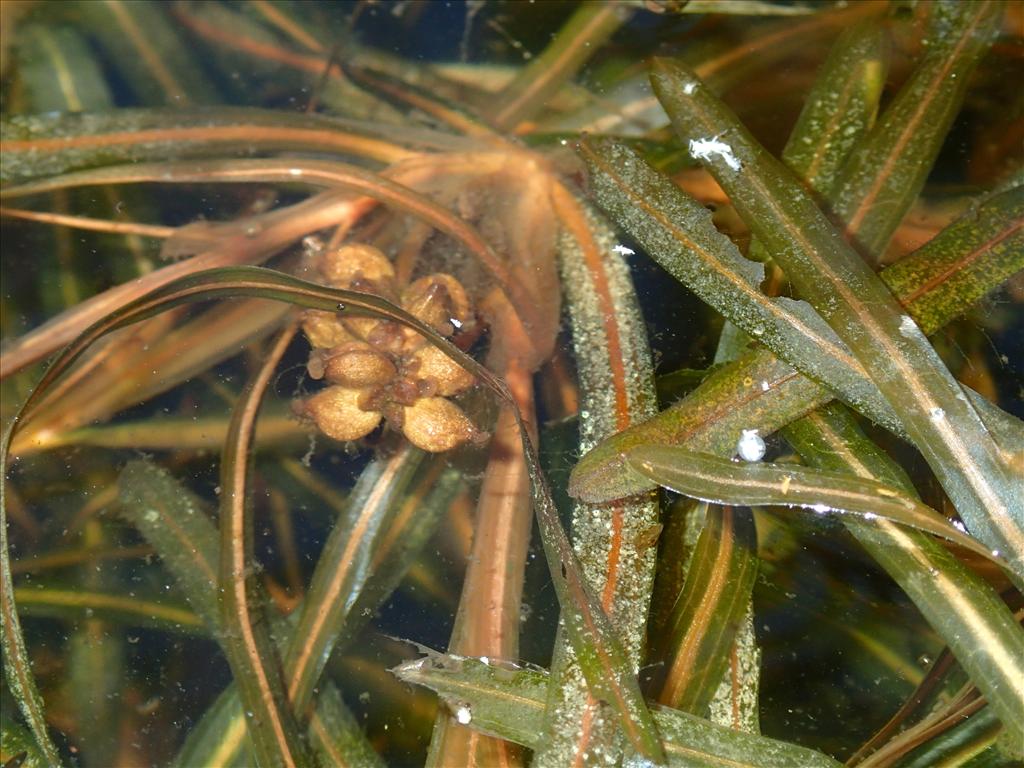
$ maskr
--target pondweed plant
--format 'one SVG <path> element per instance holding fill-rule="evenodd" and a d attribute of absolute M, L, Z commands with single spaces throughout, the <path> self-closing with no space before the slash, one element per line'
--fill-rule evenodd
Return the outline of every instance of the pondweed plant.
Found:
<path fill-rule="evenodd" d="M 0 538 L 4 680 L 0 765 L 694 765 L 1007 765 L 1024 758 L 1024 433 L 1007 376 L 1021 331 L 1024 208 L 1018 118 L 1003 102 L 1018 98 L 1021 4 L 980 2 L 812 4 L 757 2 L 410 3 L 129 2 L 4 3 L 2 466 Z"/>

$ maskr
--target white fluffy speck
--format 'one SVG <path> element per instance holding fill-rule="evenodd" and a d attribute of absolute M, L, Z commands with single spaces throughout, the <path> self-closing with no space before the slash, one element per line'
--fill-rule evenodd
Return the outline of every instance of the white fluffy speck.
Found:
<path fill-rule="evenodd" d="M 711 160 L 713 155 L 719 155 L 729 168 L 739 171 L 743 164 L 734 156 L 732 147 L 728 143 L 720 141 L 716 136 L 708 139 L 689 140 L 689 152 L 695 159 Z"/>
<path fill-rule="evenodd" d="M 822 514 L 828 512 L 830 508 L 829 506 L 823 503 L 817 503 L 810 508 L 817 513 Z"/>
<path fill-rule="evenodd" d="M 616 244 L 612 249 L 612 251 L 623 256 L 634 255 L 635 251 L 621 244 Z"/>
<path fill-rule="evenodd" d="M 696 87 L 696 82 L 688 82 L 683 88 L 683 93 L 687 95 L 691 95 L 695 91 Z"/>
<path fill-rule="evenodd" d="M 466 706 L 459 706 L 455 713 L 456 719 L 460 724 L 467 725 L 472 721 L 472 714 L 470 708 Z"/>
<path fill-rule="evenodd" d="M 944 418 L 945 414 L 944 410 L 942 408 L 936 407 L 929 410 L 929 415 L 932 420 L 936 422 L 940 421 Z"/>
<path fill-rule="evenodd" d="M 740 438 L 737 444 L 737 453 L 741 459 L 750 462 L 755 462 L 759 461 L 764 457 L 766 450 L 766 445 L 764 440 L 759 435 L 759 430 L 754 429 L 752 430 L 743 430 Z"/>
<path fill-rule="evenodd" d="M 761 388 L 763 392 L 765 392 L 769 391 L 770 387 L 768 381 L 764 380 L 762 380 L 761 384 Z"/>

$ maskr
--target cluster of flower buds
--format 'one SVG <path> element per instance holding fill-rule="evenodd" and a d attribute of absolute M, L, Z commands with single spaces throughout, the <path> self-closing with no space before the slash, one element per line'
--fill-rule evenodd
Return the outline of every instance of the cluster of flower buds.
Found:
<path fill-rule="evenodd" d="M 415 331 L 392 321 L 366 317 L 344 317 L 329 312 L 309 311 L 302 326 L 313 348 L 307 367 L 311 378 L 325 380 L 329 386 L 296 405 L 296 412 L 313 420 L 325 435 L 348 442 L 366 436 L 383 420 L 402 432 L 413 445 L 430 452 L 445 451 L 482 436 L 460 407 L 447 398 L 470 388 L 475 378 Z M 446 338 L 472 323 L 474 314 L 465 289 L 453 276 L 439 273 L 420 278 L 399 291 L 392 263 L 381 251 L 368 245 L 352 244 L 325 255 L 318 269 L 326 285 L 371 293 L 393 301 Z"/>

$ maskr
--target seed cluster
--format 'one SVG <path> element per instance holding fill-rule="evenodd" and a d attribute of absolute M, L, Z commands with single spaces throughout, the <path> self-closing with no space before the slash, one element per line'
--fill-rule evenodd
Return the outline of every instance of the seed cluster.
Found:
<path fill-rule="evenodd" d="M 401 431 L 411 443 L 426 451 L 440 452 L 483 437 L 460 407 L 447 398 L 469 389 L 475 378 L 415 331 L 392 321 L 362 317 L 342 317 L 329 312 L 307 311 L 302 327 L 313 348 L 306 368 L 313 379 L 323 379 L 331 385 L 296 405 L 296 412 L 313 420 L 324 434 L 348 442 L 366 436 L 384 420 Z M 400 290 L 391 261 L 379 250 L 368 245 L 352 243 L 325 255 L 319 267 L 323 282 L 331 287 L 363 291 L 391 300 L 447 338 L 474 322 L 474 312 L 464 287 L 451 275 L 439 273 L 421 277 Z"/>

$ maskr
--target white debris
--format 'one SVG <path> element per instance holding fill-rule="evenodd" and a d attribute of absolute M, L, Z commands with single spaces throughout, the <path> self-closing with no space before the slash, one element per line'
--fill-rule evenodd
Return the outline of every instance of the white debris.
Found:
<path fill-rule="evenodd" d="M 469 724 L 472 720 L 472 714 L 470 708 L 464 705 L 456 709 L 455 715 L 457 722 L 463 725 Z"/>
<path fill-rule="evenodd" d="M 750 462 L 758 462 L 763 458 L 766 452 L 766 445 L 764 440 L 759 435 L 759 430 L 755 429 L 749 430 L 744 429 L 742 433 L 737 445 L 737 453 L 741 459 Z"/>
<path fill-rule="evenodd" d="M 912 334 L 916 328 L 916 326 L 912 318 L 906 314 L 901 317 L 901 322 L 899 328 L 900 333 L 905 336 L 908 336 Z"/>
<path fill-rule="evenodd" d="M 944 418 L 945 414 L 944 410 L 939 407 L 935 407 L 930 410 L 929 413 L 931 419 L 936 422 L 940 421 Z"/>
<path fill-rule="evenodd" d="M 683 93 L 687 95 L 691 95 L 695 90 L 697 84 L 692 81 L 687 83 L 683 88 Z"/>
<path fill-rule="evenodd" d="M 314 235 L 308 235 L 302 239 L 301 243 L 305 255 L 310 256 L 315 256 L 321 254 L 324 250 L 326 246 L 322 239 Z"/>
<path fill-rule="evenodd" d="M 617 244 L 611 250 L 616 253 L 625 256 L 635 255 L 635 251 L 621 244 Z"/>
<path fill-rule="evenodd" d="M 711 160 L 713 155 L 719 155 L 729 168 L 738 171 L 742 166 L 740 161 L 735 157 L 732 147 L 727 143 L 722 141 L 717 137 L 689 141 L 689 152 L 695 159 Z"/>

